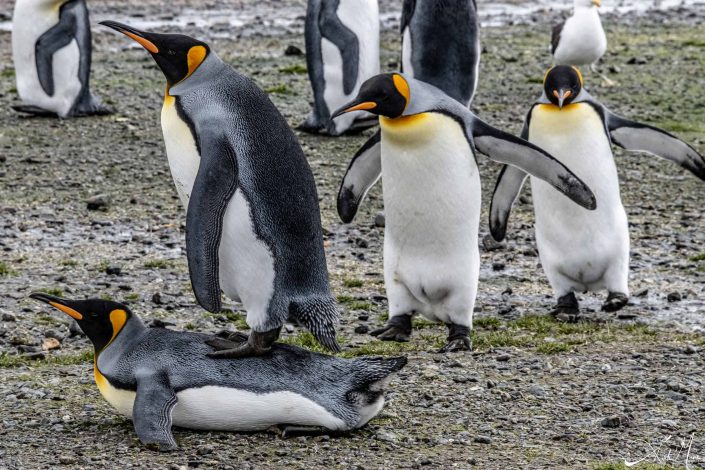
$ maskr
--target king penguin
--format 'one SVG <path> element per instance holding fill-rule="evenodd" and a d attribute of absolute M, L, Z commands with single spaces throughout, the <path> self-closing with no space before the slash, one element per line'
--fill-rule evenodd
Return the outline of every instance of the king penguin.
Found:
<path fill-rule="evenodd" d="M 480 177 L 475 158 L 476 150 L 496 161 L 516 166 L 546 181 L 584 207 L 595 208 L 595 199 L 590 189 L 562 164 L 541 149 L 523 140 L 493 128 L 474 115 L 467 107 L 435 87 L 402 74 L 385 74 L 374 77 L 363 84 L 358 96 L 335 114 L 364 110 L 380 116 L 382 181 L 386 219 L 384 243 L 384 273 L 390 318 L 386 326 L 371 333 L 383 340 L 408 341 L 412 328 L 412 316 L 417 313 L 446 324 L 449 331 L 448 342 L 440 352 L 471 349 L 469 337 L 479 276 L 478 230 L 481 205 Z M 367 170 L 353 162 L 347 171 L 357 173 L 354 179 L 363 181 Z"/>
<path fill-rule="evenodd" d="M 311 133 L 321 133 L 336 136 L 349 132 L 357 132 L 377 124 L 376 119 L 371 119 L 363 113 L 353 113 L 333 122 L 331 112 L 337 109 L 356 95 L 361 84 L 367 79 L 379 73 L 379 40 L 380 42 L 378 0 L 308 0 L 305 28 L 306 57 L 309 77 L 314 97 L 314 107 L 306 121 L 299 126 L 300 130 Z"/>
<path fill-rule="evenodd" d="M 598 203 L 597 211 L 587 211 L 566 202 L 548 184 L 533 177 L 531 183 L 536 223 L 536 239 L 541 263 L 558 301 L 553 313 L 568 321 L 576 320 L 580 309 L 574 292 L 608 290 L 608 297 L 602 308 L 606 312 L 618 311 L 627 304 L 629 296 L 628 281 L 630 244 L 627 217 L 621 201 L 617 170 L 611 147 L 614 143 L 628 150 L 643 151 L 671 160 L 705 181 L 705 160 L 695 149 L 667 132 L 651 126 L 634 122 L 613 113 L 589 94 L 583 87 L 583 79 L 577 67 L 558 66 L 551 69 L 545 77 L 543 95 L 531 108 L 526 119 L 522 137 L 546 150 L 572 169 L 594 190 Z M 499 241 L 504 239 L 510 211 L 527 175 L 517 167 L 505 166 L 500 175 L 492 200 L 490 224 L 493 237 Z"/>
<path fill-rule="evenodd" d="M 253 330 L 247 343 L 235 344 L 215 355 L 229 357 L 266 353 L 278 337 L 282 325 L 291 317 L 309 329 L 320 343 L 334 351 L 340 350 L 334 338 L 339 311 L 331 294 L 324 250 L 317 192 L 312 173 L 297 139 L 282 116 L 265 93 L 250 80 L 223 62 L 207 44 L 187 36 L 144 32 L 113 21 L 101 23 L 127 35 L 148 50 L 166 77 L 167 87 L 161 117 L 163 134 L 171 172 L 180 198 L 186 209 L 186 245 L 190 276 L 196 298 L 201 306 L 212 313 L 221 310 L 221 288 L 228 297 L 241 300 L 247 312 L 247 323 Z"/>
<path fill-rule="evenodd" d="M 24 104 L 13 108 L 18 111 L 39 115 L 54 115 L 64 118 L 81 116 L 110 114 L 109 110 L 101 104 L 100 100 L 90 92 L 89 83 L 91 64 L 91 32 L 88 11 L 84 0 L 16 0 L 12 26 L 12 48 L 18 94 Z"/>
<path fill-rule="evenodd" d="M 133 420 L 135 430 L 142 443 L 164 451 L 177 448 L 171 429 L 172 425 L 190 429 L 220 431 L 260 431 L 279 424 L 295 431 L 308 428 L 320 428 L 333 431 L 346 431 L 361 427 L 380 412 L 385 402 L 383 391 L 391 379 L 390 375 L 400 370 L 406 363 L 405 357 L 344 359 L 310 352 L 293 346 L 277 344 L 263 356 L 225 360 L 216 360 L 205 356 L 212 349 L 205 343 L 210 336 L 193 332 L 181 332 L 160 328 L 147 328 L 139 317 L 123 304 L 99 299 L 69 300 L 35 292 L 31 297 L 55 307 L 75 319 L 95 347 L 94 374 L 96 384 L 105 400 L 121 414 Z"/>

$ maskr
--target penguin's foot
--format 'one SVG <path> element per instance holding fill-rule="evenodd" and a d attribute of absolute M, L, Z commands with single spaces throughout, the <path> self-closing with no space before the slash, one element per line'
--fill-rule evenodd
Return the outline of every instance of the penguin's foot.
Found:
<path fill-rule="evenodd" d="M 106 106 L 102 105 L 97 105 L 85 110 L 76 110 L 70 117 L 80 117 L 99 116 L 110 115 L 114 113 L 114 110 Z"/>
<path fill-rule="evenodd" d="M 167 441 L 162 442 L 142 442 L 148 449 L 161 452 L 168 452 L 173 451 L 178 449 L 178 446 L 173 442 Z"/>
<path fill-rule="evenodd" d="M 552 315 L 559 321 L 570 323 L 574 323 L 578 321 L 579 315 L 579 305 L 574 293 L 571 293 L 559 298 L 557 303 L 553 310 L 549 313 Z"/>
<path fill-rule="evenodd" d="M 448 338 L 448 343 L 437 352 L 441 353 L 445 353 L 465 351 L 472 351 L 472 344 L 469 335 L 471 328 L 454 324 L 448 324 L 449 333 Z"/>
<path fill-rule="evenodd" d="M 13 105 L 12 109 L 20 113 L 29 114 L 34 116 L 45 117 L 58 117 L 57 113 L 32 105 Z"/>
<path fill-rule="evenodd" d="M 205 342 L 216 350 L 208 354 L 208 357 L 226 359 L 259 356 L 265 354 L 270 351 L 274 343 L 278 339 L 281 328 L 277 328 L 272 330 L 262 333 L 253 330 L 247 338 L 243 340 L 244 334 L 240 333 L 236 333 L 230 336 L 234 341 L 229 339 L 215 338 L 210 339 Z"/>
<path fill-rule="evenodd" d="M 306 118 L 307 119 L 296 127 L 296 131 L 297 130 L 311 134 L 322 134 L 325 130 L 324 125 L 323 127 L 313 113 Z"/>
<path fill-rule="evenodd" d="M 386 325 L 379 329 L 373 330 L 370 334 L 383 341 L 409 342 L 412 329 L 412 315 L 399 315 L 389 319 Z"/>
<path fill-rule="evenodd" d="M 620 310 L 626 306 L 629 299 L 627 295 L 620 293 L 610 292 L 605 302 L 602 306 L 601 310 L 605 312 L 615 312 Z"/>
<path fill-rule="evenodd" d="M 281 425 L 282 431 L 282 438 L 286 439 L 291 438 L 305 436 L 320 436 L 326 434 L 331 434 L 331 431 L 327 429 L 322 427 L 310 426 L 286 425 Z"/>

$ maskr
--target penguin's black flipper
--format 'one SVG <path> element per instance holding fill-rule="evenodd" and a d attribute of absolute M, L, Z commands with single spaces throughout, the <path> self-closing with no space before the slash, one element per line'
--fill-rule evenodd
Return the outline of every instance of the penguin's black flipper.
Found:
<path fill-rule="evenodd" d="M 323 37 L 333 43 L 340 51 L 343 63 L 343 88 L 346 95 L 351 94 L 354 90 L 358 75 L 359 47 L 359 43 L 356 34 L 342 23 L 337 15 L 338 2 L 331 1 L 327 1 L 323 6 L 319 20 L 320 31 Z"/>
<path fill-rule="evenodd" d="M 177 397 L 169 385 L 167 376 L 162 374 L 137 375 L 137 387 L 132 416 L 135 430 L 141 442 L 148 446 L 153 446 L 162 452 L 176 449 L 177 445 L 171 431 L 172 420 L 171 413 L 177 402 Z"/>
<path fill-rule="evenodd" d="M 227 138 L 218 131 L 218 124 L 199 129 L 198 137 L 201 160 L 188 205 L 186 227 L 186 245 L 190 277 L 197 301 L 203 308 L 211 312 L 220 311 L 221 307 L 219 276 L 219 258 L 218 253 L 222 231 L 224 215 L 230 201 L 238 186 L 238 166 L 235 152 Z"/>
<path fill-rule="evenodd" d="M 499 175 L 492 198 L 490 212 L 490 230 L 493 238 L 499 242 L 505 239 L 508 220 L 513 205 L 520 192 L 525 180 L 528 175 L 520 169 L 510 165 L 505 165 L 502 169 Z"/>
<path fill-rule="evenodd" d="M 615 114 L 603 107 L 605 125 L 613 142 L 628 150 L 646 152 L 673 162 L 688 170 L 705 182 L 705 159 L 691 146 L 666 131 L 652 126 L 631 121 Z"/>
<path fill-rule="evenodd" d="M 400 33 L 404 34 L 405 29 L 409 26 L 415 10 L 416 4 L 416 0 L 404 0 L 401 14 Z M 403 66 L 401 72 L 403 72 Z"/>
<path fill-rule="evenodd" d="M 76 18 L 70 8 L 65 7 L 72 2 L 68 2 L 61 7 L 59 17 L 59 22 L 40 36 L 35 45 L 35 59 L 39 81 L 43 89 L 48 96 L 53 96 L 55 89 L 53 75 L 53 57 L 56 51 L 66 46 L 75 38 L 77 25 Z"/>
<path fill-rule="evenodd" d="M 347 170 L 338 193 L 337 204 L 338 213 L 343 223 L 350 223 L 354 218 L 362 201 L 368 192 L 381 176 L 381 132 L 378 130 L 363 146 L 354 156 Z"/>
<path fill-rule="evenodd" d="M 581 206 L 591 210 L 596 209 L 596 199 L 589 187 L 568 168 L 545 151 L 525 140 L 499 130 L 475 117 L 470 123 L 468 132 L 473 138 L 476 149 L 495 161 L 517 167 L 525 172 L 545 181 Z"/>

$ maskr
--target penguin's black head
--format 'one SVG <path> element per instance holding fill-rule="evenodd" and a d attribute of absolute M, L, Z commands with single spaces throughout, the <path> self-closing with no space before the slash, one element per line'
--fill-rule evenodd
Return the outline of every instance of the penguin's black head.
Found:
<path fill-rule="evenodd" d="M 582 90 L 583 84 L 583 79 L 579 70 L 575 67 L 562 65 L 551 68 L 546 74 L 544 81 L 544 90 L 546 95 L 550 101 L 561 109 L 575 100 Z"/>
<path fill-rule="evenodd" d="M 49 304 L 76 320 L 79 326 L 92 342 L 97 353 L 106 347 L 121 331 L 133 315 L 127 307 L 119 303 L 100 299 L 74 300 L 63 299 L 58 297 L 42 293 L 32 293 L 29 297 Z"/>
<path fill-rule="evenodd" d="M 369 79 L 362 84 L 358 94 L 354 100 L 332 114 L 332 119 L 346 113 L 361 110 L 390 118 L 396 118 L 401 116 L 405 110 L 409 102 L 410 96 L 409 85 L 401 75 L 392 73 L 376 75 Z"/>
<path fill-rule="evenodd" d="M 150 53 L 164 74 L 170 87 L 187 78 L 200 66 L 210 52 L 209 46 L 205 43 L 185 35 L 152 33 L 141 31 L 124 24 L 112 21 L 104 21 L 100 23 L 126 35 L 140 44 Z"/>

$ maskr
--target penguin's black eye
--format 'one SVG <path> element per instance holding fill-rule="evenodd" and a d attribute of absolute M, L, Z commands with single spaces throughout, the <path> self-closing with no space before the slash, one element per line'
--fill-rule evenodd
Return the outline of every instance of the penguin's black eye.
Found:
<path fill-rule="evenodd" d="M 168 54 L 171 55 L 176 55 L 176 52 L 170 49 L 169 51 L 168 49 Z"/>

